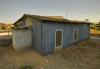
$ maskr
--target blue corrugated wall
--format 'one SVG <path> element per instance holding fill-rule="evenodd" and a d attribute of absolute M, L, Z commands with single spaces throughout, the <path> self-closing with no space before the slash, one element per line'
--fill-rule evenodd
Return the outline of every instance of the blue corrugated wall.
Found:
<path fill-rule="evenodd" d="M 78 30 L 78 41 L 76 42 L 79 42 L 85 39 L 85 27 L 88 27 L 88 37 L 87 37 L 88 39 L 90 34 L 89 33 L 89 25 L 81 24 L 66 23 L 57 23 L 51 22 L 53 23 L 49 22 L 43 22 L 42 25 L 42 39 L 43 53 L 45 55 L 49 54 L 54 53 L 55 43 L 55 30 L 57 30 L 62 29 L 63 31 L 63 40 L 62 44 L 63 48 L 65 48 L 69 46 L 74 44 L 73 39 L 73 32 L 76 27 Z"/>
<path fill-rule="evenodd" d="M 32 24 L 32 32 L 33 30 L 32 34 L 33 38 L 32 36 L 32 44 L 35 49 L 39 51 L 42 55 L 46 55 L 49 54 L 54 53 L 55 43 L 55 30 L 57 30 L 62 29 L 63 31 L 63 39 L 62 44 L 63 48 L 65 48 L 74 44 L 75 43 L 77 43 L 81 41 L 90 37 L 90 25 L 88 24 L 84 25 L 86 24 L 80 24 L 76 23 L 78 24 L 70 23 L 64 23 L 50 22 L 43 21 L 42 23 L 34 21 L 35 20 L 31 20 Z M 73 42 L 73 32 L 76 27 L 78 30 L 78 41 L 77 42 Z M 23 22 L 20 24 L 18 24 L 19 27 L 24 26 L 26 25 L 26 21 L 24 19 Z M 85 30 L 86 26 L 88 29 L 88 36 L 89 37 L 85 38 Z"/>
<path fill-rule="evenodd" d="M 36 22 L 35 23 L 33 19 L 32 22 L 32 28 L 33 26 L 32 32 L 33 30 L 32 34 L 33 38 L 32 39 L 32 43 L 33 47 L 37 50 L 42 54 L 43 50 L 42 52 L 41 39 L 41 23 Z"/>

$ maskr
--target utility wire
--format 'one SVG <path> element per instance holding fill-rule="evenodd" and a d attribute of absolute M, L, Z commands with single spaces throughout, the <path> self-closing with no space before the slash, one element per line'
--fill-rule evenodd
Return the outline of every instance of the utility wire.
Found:
<path fill-rule="evenodd" d="M 90 2 L 91 1 L 93 0 L 87 0 L 87 1 L 75 7 L 68 11 L 66 12 L 69 12 L 82 6 Z"/>

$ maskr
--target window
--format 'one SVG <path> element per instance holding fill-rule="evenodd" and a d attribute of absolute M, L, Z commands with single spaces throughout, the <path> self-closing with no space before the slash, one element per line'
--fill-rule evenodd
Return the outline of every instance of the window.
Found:
<path fill-rule="evenodd" d="M 77 41 L 78 35 L 78 30 L 76 29 L 74 29 L 73 40 L 75 43 Z"/>
<path fill-rule="evenodd" d="M 85 39 L 88 35 L 88 30 L 86 26 L 85 31 Z"/>
<path fill-rule="evenodd" d="M 62 30 L 56 30 L 55 35 L 55 47 L 59 47 L 62 46 Z"/>

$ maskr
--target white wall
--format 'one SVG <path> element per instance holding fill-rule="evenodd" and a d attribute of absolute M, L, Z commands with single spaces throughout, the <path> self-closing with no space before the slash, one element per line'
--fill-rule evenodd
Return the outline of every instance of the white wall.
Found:
<path fill-rule="evenodd" d="M 15 51 L 19 51 L 27 48 L 31 46 L 32 46 L 32 33 L 30 29 L 13 29 L 12 32 L 13 46 L 13 47 Z"/>
<path fill-rule="evenodd" d="M 26 26 L 29 27 L 27 26 L 32 26 L 31 18 L 27 17 L 26 20 Z"/>

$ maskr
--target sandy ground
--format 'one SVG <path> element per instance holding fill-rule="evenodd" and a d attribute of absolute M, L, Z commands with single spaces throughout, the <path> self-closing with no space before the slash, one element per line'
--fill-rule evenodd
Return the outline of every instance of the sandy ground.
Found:
<path fill-rule="evenodd" d="M 3 36 L 8 35 L 8 32 L 3 32 L 5 33 L 0 33 L 0 36 Z M 12 32 L 9 32 L 9 35 L 12 35 Z"/>
<path fill-rule="evenodd" d="M 84 41 L 80 43 L 76 44 L 78 45 L 71 46 L 62 50 L 61 52 L 55 54 L 51 54 L 46 56 L 42 56 L 38 53 L 40 52 L 38 52 L 32 48 L 27 49 L 19 52 L 14 52 L 13 47 L 12 49 L 12 45 L 4 47 L 0 46 L 0 69 L 16 69 L 20 66 L 25 65 L 32 65 L 33 67 L 33 69 L 42 69 L 41 67 L 43 67 L 43 69 L 96 69 L 100 69 L 100 40 L 90 39 L 91 40 Z"/>
<path fill-rule="evenodd" d="M 92 39 L 96 39 L 100 40 L 100 37 L 95 37 L 91 36 L 90 38 Z"/>

